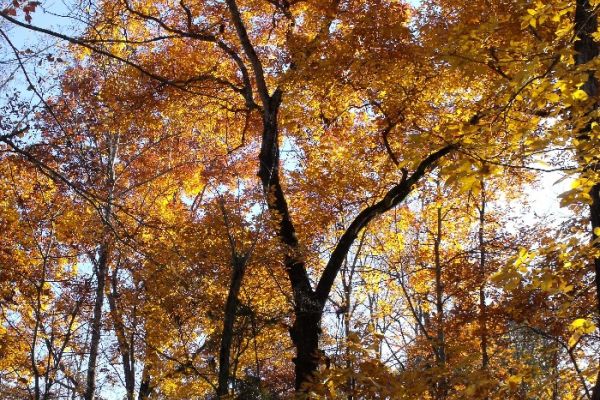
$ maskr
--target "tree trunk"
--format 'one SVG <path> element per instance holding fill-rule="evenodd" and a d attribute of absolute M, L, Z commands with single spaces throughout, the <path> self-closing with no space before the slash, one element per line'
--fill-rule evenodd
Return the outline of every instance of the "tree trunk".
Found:
<path fill-rule="evenodd" d="M 223 397 L 229 395 L 230 355 L 235 321 L 238 303 L 238 298 L 245 270 L 246 262 L 245 257 L 234 257 L 232 265 L 233 269 L 229 289 L 228 296 L 226 301 L 222 335 L 221 340 L 219 358 L 218 384 L 217 393 L 218 397 Z"/>
<path fill-rule="evenodd" d="M 596 241 L 595 247 L 600 251 L 600 237 L 596 234 L 596 230 L 600 228 L 600 183 L 596 183 L 592 188 L 591 218 L 592 228 L 592 239 Z M 596 291 L 597 299 L 597 311 L 600 319 L 600 257 L 595 257 L 594 259 Z M 593 391 L 592 400 L 600 400 L 600 367 L 598 371 L 595 385 Z"/>
<path fill-rule="evenodd" d="M 280 183 L 279 170 L 279 152 L 277 116 L 281 100 L 281 93 L 276 91 L 268 102 L 268 109 L 263 112 L 263 136 L 260 155 L 260 166 L 259 173 L 269 208 L 276 216 L 279 221 L 278 235 L 284 247 L 284 263 L 293 290 L 295 321 L 290 331 L 290 335 L 296 349 L 296 356 L 293 360 L 295 364 L 295 387 L 297 391 L 301 391 L 303 383 L 308 381 L 318 367 L 318 342 L 320 331 L 320 321 L 325 301 L 318 301 L 312 288 L 305 267 L 304 259 L 299 249 L 299 245 L 284 194 Z"/>
<path fill-rule="evenodd" d="M 111 315 L 119 350 L 123 364 L 123 369 L 127 400 L 134 400 L 135 386 L 135 361 L 130 347 L 133 343 L 128 343 L 123 318 L 117 304 L 118 293 L 117 268 L 115 268 L 111 278 L 111 288 L 108 295 L 108 299 Z"/>
<path fill-rule="evenodd" d="M 577 39 L 574 44 L 576 66 L 588 63 L 598 56 L 599 52 L 598 44 L 594 40 L 592 35 L 597 31 L 598 25 L 596 13 L 588 0 L 576 0 L 575 23 L 575 30 L 577 33 Z M 592 203 L 590 207 L 590 218 L 592 229 L 592 240 L 597 239 L 597 235 L 593 232 L 596 228 L 600 228 L 600 183 L 596 183 L 591 190 Z M 583 89 L 586 93 L 594 102 L 594 109 L 598 108 L 598 83 L 594 75 L 595 71 L 591 70 L 588 73 L 588 80 L 583 84 Z M 595 256 L 594 261 L 595 281 L 597 293 L 597 300 L 596 309 L 600 316 L 600 258 Z M 600 367 L 599 369 L 596 382 L 594 387 L 592 396 L 593 400 L 600 400 Z M 596 161 L 589 167 L 595 172 L 600 168 L 600 162 Z M 588 133 L 586 127 L 586 131 L 580 133 L 581 137 L 586 137 Z M 600 247 L 597 243 L 596 248 Z"/>
<path fill-rule="evenodd" d="M 84 400 L 93 400 L 95 393 L 96 368 L 99 345 L 101 337 L 102 313 L 102 309 L 104 301 L 104 291 L 108 264 L 109 244 L 106 242 L 100 246 L 98 261 L 96 264 L 96 270 L 97 284 L 91 329 L 91 337 L 87 371 L 86 382 L 86 388 L 84 396 Z"/>
<path fill-rule="evenodd" d="M 485 289 L 486 277 L 486 251 L 484 238 L 485 232 L 486 193 L 484 180 L 483 177 L 480 181 L 481 187 L 481 201 L 479 211 L 479 230 L 478 235 L 480 255 L 479 276 L 479 322 L 481 346 L 482 369 L 486 370 L 489 364 L 488 345 L 487 318 L 487 310 Z"/>
<path fill-rule="evenodd" d="M 297 391 L 302 391 L 305 383 L 309 382 L 318 368 L 320 356 L 319 345 L 319 336 L 321 332 L 320 325 L 322 314 L 320 311 L 315 310 L 314 303 L 307 295 L 307 301 L 296 306 L 295 314 L 296 318 L 294 323 L 290 331 L 291 338 L 297 351 L 296 356 L 293 361 L 295 365 L 295 387 Z"/>
<path fill-rule="evenodd" d="M 84 395 L 84 400 L 93 400 L 95 394 L 96 384 L 96 368 L 99 345 L 101 338 L 102 316 L 102 310 L 104 302 L 104 297 L 105 283 L 109 264 L 111 241 L 110 237 L 111 233 L 112 207 L 114 199 L 115 179 L 115 164 L 119 147 L 119 136 L 109 134 L 107 142 L 108 150 L 108 154 L 106 166 L 106 187 L 107 194 L 106 203 L 102 210 L 101 221 L 104 228 L 104 235 L 99 249 L 98 260 L 95 265 L 96 269 L 97 284 L 91 329 L 90 353 L 88 360 L 88 366 L 86 380 L 86 389 Z"/>
<path fill-rule="evenodd" d="M 366 236 L 366 231 L 363 231 L 358 247 L 351 264 L 346 263 L 347 267 L 345 273 L 342 274 L 342 282 L 344 294 L 344 298 L 342 306 L 342 310 L 337 311 L 343 313 L 343 317 L 345 344 L 346 369 L 353 372 L 354 367 L 351 358 L 349 337 L 351 332 L 350 325 L 352 320 L 353 310 L 352 301 L 354 276 L 357 264 Z M 347 395 L 347 400 L 354 400 L 355 379 L 351 376 L 349 376 L 346 383 L 348 396 Z"/>
<path fill-rule="evenodd" d="M 435 276 L 436 304 L 436 341 L 437 353 L 436 351 L 437 364 L 440 369 L 445 368 L 446 360 L 445 337 L 444 326 L 445 322 L 444 313 L 444 287 L 442 277 L 442 267 L 440 249 L 442 237 L 442 209 L 438 205 L 437 210 L 437 230 L 434 242 Z M 443 378 L 438 381 L 436 395 L 438 400 L 446 399 L 447 394 L 447 386 L 446 379 Z"/>
<path fill-rule="evenodd" d="M 149 359 L 149 353 L 148 346 L 146 343 L 146 347 L 144 357 L 144 367 L 142 373 L 140 385 L 138 393 L 138 400 L 147 400 L 152 392 L 150 369 L 151 363 Z"/>
<path fill-rule="evenodd" d="M 351 372 L 353 372 L 353 365 L 352 361 L 350 357 L 349 337 L 351 332 L 350 326 L 352 314 L 351 304 L 352 286 L 352 274 L 351 272 L 348 284 L 344 285 L 345 297 L 345 304 L 344 302 L 346 308 L 343 314 L 344 332 L 346 342 L 345 345 L 346 369 Z M 346 383 L 348 393 L 347 400 L 354 400 L 354 393 L 355 379 L 351 376 L 349 376 Z"/>

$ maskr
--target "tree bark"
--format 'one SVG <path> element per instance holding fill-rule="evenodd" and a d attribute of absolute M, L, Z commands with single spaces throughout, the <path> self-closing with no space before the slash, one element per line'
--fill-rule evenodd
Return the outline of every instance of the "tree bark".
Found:
<path fill-rule="evenodd" d="M 124 322 L 117 303 L 118 291 L 117 268 L 115 268 L 111 278 L 111 287 L 108 295 L 108 299 L 111 315 L 119 350 L 123 364 L 123 369 L 127 400 L 134 400 L 135 386 L 135 361 L 131 347 L 134 343 L 128 343 Z"/>
<path fill-rule="evenodd" d="M 284 264 L 292 287 L 294 304 L 295 321 L 290 330 L 290 336 L 297 351 L 296 356 L 293 360 L 295 365 L 295 388 L 300 392 L 304 383 L 308 381 L 318 367 L 318 342 L 320 331 L 320 322 L 325 301 L 319 302 L 311 286 L 300 249 L 295 230 L 281 184 L 279 174 L 280 160 L 277 116 L 281 100 L 281 93 L 277 90 L 268 100 L 263 115 L 263 133 L 261 149 L 259 157 L 260 164 L 259 173 L 269 210 L 278 221 L 278 235 L 284 247 Z"/>
<path fill-rule="evenodd" d="M 138 400 L 147 400 L 150 396 L 153 390 L 151 383 L 151 376 L 150 372 L 151 366 L 151 362 L 149 359 L 149 347 L 146 342 L 144 353 L 144 365 L 141 378 L 140 385 L 138 393 Z"/>
<path fill-rule="evenodd" d="M 481 201 L 479 209 L 479 224 L 478 237 L 480 254 L 479 273 L 479 324 L 481 345 L 482 369 L 486 370 L 489 364 L 488 343 L 487 320 L 487 311 L 485 287 L 486 279 L 486 261 L 485 232 L 485 222 L 486 204 L 487 202 L 485 188 L 485 183 L 482 177 L 480 181 L 481 189 Z"/>
<path fill-rule="evenodd" d="M 354 366 L 351 359 L 350 344 L 349 339 L 351 331 L 350 326 L 354 310 L 352 302 L 354 277 L 359 257 L 363 247 L 366 235 L 366 231 L 364 230 L 358 243 L 358 247 L 354 255 L 352 263 L 346 263 L 346 268 L 342 272 L 342 282 L 344 297 L 342 309 L 337 311 L 343 313 L 344 334 L 345 342 L 345 349 L 346 367 L 347 371 L 353 371 Z M 347 400 L 354 400 L 355 378 L 351 376 L 349 376 L 346 382 L 347 388 Z"/>
<path fill-rule="evenodd" d="M 444 327 L 445 323 L 444 310 L 444 287 L 442 275 L 441 250 L 442 234 L 442 225 L 443 221 L 442 214 L 442 208 L 438 205 L 436 218 L 437 228 L 434 240 L 435 283 L 436 313 L 436 344 L 437 350 L 436 355 L 437 361 L 437 365 L 440 369 L 444 369 L 446 365 L 446 360 L 445 331 Z M 446 378 L 442 377 L 437 383 L 436 398 L 442 400 L 446 398 L 448 393 Z"/>
<path fill-rule="evenodd" d="M 592 200 L 591 209 L 592 239 L 596 243 L 594 247 L 600 252 L 600 237 L 596 234 L 596 230 L 600 228 L 600 183 L 596 183 L 592 188 L 591 192 Z M 594 260 L 595 278 L 597 301 L 597 310 L 600 320 L 600 257 L 595 257 Z M 600 367 L 598 371 L 595 385 L 593 389 L 592 400 L 600 400 Z"/>
<path fill-rule="evenodd" d="M 598 56 L 599 52 L 598 43 L 596 43 L 592 36 L 597 30 L 598 26 L 597 15 L 588 0 L 577 0 L 575 14 L 575 32 L 577 32 L 577 39 L 574 44 L 575 56 L 576 65 L 583 65 L 588 63 Z M 599 239 L 593 230 L 600 227 L 600 183 L 596 183 L 591 190 L 592 203 L 590 207 L 590 219 L 592 231 L 592 240 Z M 591 69 L 588 73 L 588 78 L 582 88 L 590 98 L 594 101 L 593 106 L 594 110 L 598 108 L 598 82 L 594 75 L 595 71 Z M 593 262 L 594 266 L 597 302 L 596 306 L 597 312 L 600 316 L 600 258 L 595 256 Z M 595 385 L 593 389 L 592 400 L 600 400 L 600 368 L 599 368 Z M 600 161 L 595 161 L 588 169 L 597 172 L 600 167 Z M 578 133 L 583 137 L 587 136 L 589 127 L 586 127 L 586 131 Z M 595 247 L 600 249 L 600 244 L 596 243 Z"/>
<path fill-rule="evenodd" d="M 246 263 L 245 257 L 235 257 L 232 264 L 233 269 L 229 289 L 228 296 L 226 302 L 219 356 L 219 361 L 218 382 L 217 393 L 218 397 L 223 397 L 229 395 L 230 358 L 234 327 L 237 310 L 239 293 L 244 275 Z"/>
<path fill-rule="evenodd" d="M 86 378 L 86 387 L 84 395 L 84 400 L 93 400 L 96 388 L 96 368 L 99 345 L 101 338 L 102 316 L 102 309 L 104 302 L 104 293 L 107 273 L 109 264 L 111 241 L 111 233 L 112 207 L 114 199 L 115 179 L 115 171 L 114 167 L 116 162 L 119 145 L 119 136 L 109 134 L 107 142 L 108 150 L 106 169 L 106 187 L 107 194 L 106 203 L 102 210 L 100 217 L 104 229 L 102 241 L 99 248 L 98 260 L 95 264 L 96 270 L 97 284 L 91 329 L 90 351 L 88 361 L 88 366 Z"/>
<path fill-rule="evenodd" d="M 97 284 L 91 329 L 91 335 L 90 346 L 86 379 L 86 389 L 84 395 L 84 400 L 93 400 L 95 394 L 96 384 L 96 368 L 99 345 L 101 337 L 102 315 L 102 309 L 104 301 L 104 291 L 108 264 L 109 244 L 107 242 L 101 245 L 99 252 L 98 260 L 96 264 L 96 270 Z"/>

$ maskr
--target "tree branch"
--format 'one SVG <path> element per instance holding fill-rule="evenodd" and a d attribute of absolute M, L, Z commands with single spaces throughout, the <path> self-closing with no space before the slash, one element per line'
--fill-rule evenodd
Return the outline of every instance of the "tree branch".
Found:
<path fill-rule="evenodd" d="M 328 297 L 336 277 L 341 266 L 359 232 L 369 224 L 376 217 L 395 207 L 411 193 L 413 187 L 438 160 L 456 149 L 457 145 L 451 144 L 431 154 L 422 161 L 410 177 L 404 176 L 402 181 L 389 190 L 383 199 L 373 205 L 368 207 L 361 211 L 341 237 L 336 246 L 331 256 L 319 281 L 315 292 L 317 301 L 323 308 Z"/>
<path fill-rule="evenodd" d="M 226 0 L 237 34 L 246 55 L 250 61 L 253 69 L 259 94 L 265 110 L 270 110 L 270 97 L 267 85 L 265 80 L 263 66 L 249 38 L 247 30 L 243 22 L 239 9 L 235 0 Z"/>

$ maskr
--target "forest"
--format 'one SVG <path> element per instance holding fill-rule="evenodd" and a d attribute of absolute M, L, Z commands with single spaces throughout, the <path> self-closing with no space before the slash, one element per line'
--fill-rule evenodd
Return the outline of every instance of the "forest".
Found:
<path fill-rule="evenodd" d="M 206 400 L 213 399 L 600 400 L 600 171 L 599 0 L 0 0 L 0 400 Z"/>

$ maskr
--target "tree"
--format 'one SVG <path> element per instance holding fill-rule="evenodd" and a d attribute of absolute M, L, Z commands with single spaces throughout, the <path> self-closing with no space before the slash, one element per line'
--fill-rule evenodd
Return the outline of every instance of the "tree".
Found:
<path fill-rule="evenodd" d="M 288 349 L 294 347 L 294 387 L 300 396 L 460 398 L 462 392 L 474 398 L 545 396 L 544 384 L 553 381 L 552 396 L 597 396 L 588 355 L 596 349 L 594 297 L 588 287 L 598 261 L 595 216 L 596 181 L 595 3 L 563 1 L 557 2 L 439 0 L 413 6 L 392 0 L 281 1 L 277 0 L 165 1 L 120 0 L 77 5 L 80 36 L 35 25 L 39 2 L 15 2 L 2 7 L 4 23 L 65 42 L 59 88 L 46 92 L 27 66 L 26 54 L 6 29 L 1 32 L 15 66 L 39 104 L 34 115 L 22 98 L 8 99 L 0 137 L 7 164 L 48 181 L 61 199 L 49 202 L 47 215 L 61 215 L 59 231 L 44 227 L 42 238 L 77 253 L 59 268 L 83 267 L 67 279 L 69 285 L 46 296 L 46 278 L 33 277 L 35 290 L 9 306 L 4 326 L 30 332 L 34 350 L 48 323 L 64 337 L 46 347 L 75 346 L 77 355 L 57 376 L 66 394 L 88 399 L 122 385 L 124 398 L 176 398 L 283 395 L 289 387 Z M 532 196 L 533 178 L 552 170 L 570 171 L 574 188 L 562 195 L 563 204 L 577 211 L 591 203 L 592 244 L 581 240 L 589 224 L 575 219 L 564 229 L 535 225 L 506 214 L 527 212 L 502 205 Z M 41 264 L 27 251 L 32 235 L 14 223 L 26 214 L 16 199 L 3 204 L 3 218 L 16 239 L 6 241 L 7 259 L 22 257 L 43 272 L 56 268 L 48 255 Z M 14 359 L 34 382 L 13 383 L 39 399 L 55 378 L 34 361 L 45 357 L 61 369 L 53 349 L 28 355 L 22 349 Z M 55 307 L 56 313 L 87 327 L 88 336 L 70 334 L 74 326 L 50 322 L 42 307 L 67 295 L 69 307 Z M 37 299 L 33 316 L 12 324 L 27 298 Z M 7 274 L 3 292 L 27 281 L 17 272 Z M 8 178 L 5 186 L 15 193 L 37 191 Z M 334 337 L 336 323 L 344 329 L 340 339 Z M 376 386 L 394 379 L 388 390 Z"/>

